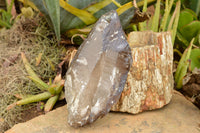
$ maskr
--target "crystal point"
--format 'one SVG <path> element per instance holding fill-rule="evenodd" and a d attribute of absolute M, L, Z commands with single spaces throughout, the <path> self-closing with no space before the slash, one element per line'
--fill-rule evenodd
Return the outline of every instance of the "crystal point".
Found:
<path fill-rule="evenodd" d="M 110 110 L 113 104 L 115 104 L 119 99 L 124 87 L 129 69 L 132 62 L 131 50 L 126 40 L 126 38 L 121 26 L 119 18 L 116 11 L 111 11 L 101 17 L 96 23 L 94 27 L 86 39 L 79 48 L 66 74 L 65 89 L 65 95 L 67 103 L 68 109 L 68 122 L 70 126 L 78 127 L 93 122 L 97 119 L 107 114 Z"/>

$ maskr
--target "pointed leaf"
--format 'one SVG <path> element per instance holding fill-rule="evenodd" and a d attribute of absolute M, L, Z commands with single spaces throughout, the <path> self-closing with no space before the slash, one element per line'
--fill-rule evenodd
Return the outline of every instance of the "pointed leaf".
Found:
<path fill-rule="evenodd" d="M 43 90 L 47 90 L 49 86 L 40 79 L 37 75 L 32 69 L 28 61 L 27 62 L 27 58 L 26 58 L 24 53 L 21 53 L 21 57 L 25 66 L 26 70 L 30 76 L 29 77 L 30 79 L 34 81 L 39 88 L 39 89 Z"/>
<path fill-rule="evenodd" d="M 161 22 L 161 25 L 159 31 L 166 31 L 167 21 L 172 7 L 174 0 L 170 0 L 169 6 L 168 4 L 168 0 L 166 0 L 165 7 L 165 12 Z"/>
<path fill-rule="evenodd" d="M 190 43 L 189 47 L 185 50 L 179 62 L 175 75 L 175 81 L 177 85 L 177 87 L 176 85 L 177 89 L 180 89 L 182 86 L 182 81 L 184 76 L 186 75 L 188 66 L 189 66 L 189 64 L 188 60 L 190 56 L 193 43 L 194 39 L 194 37 Z"/>
<path fill-rule="evenodd" d="M 48 99 L 48 100 L 45 105 L 44 111 L 47 112 L 51 111 L 53 108 L 59 97 L 59 95 L 56 95 L 52 97 Z"/>
<path fill-rule="evenodd" d="M 29 97 L 21 100 L 16 103 L 18 105 L 23 105 L 35 102 L 39 102 L 40 101 L 45 100 L 51 97 L 51 94 L 49 92 L 45 92 L 43 93 Z"/>
<path fill-rule="evenodd" d="M 184 26 L 180 29 L 180 32 L 184 38 L 185 38 L 189 41 L 190 40 L 194 37 L 196 37 L 200 30 L 200 21 L 192 21 L 192 22 Z"/>
<path fill-rule="evenodd" d="M 175 15 L 176 17 L 173 24 L 172 31 L 172 44 L 174 45 L 175 38 L 177 31 L 178 24 L 180 12 L 181 3 L 180 0 L 176 3 L 176 8 L 174 12 L 177 14 Z"/>
<path fill-rule="evenodd" d="M 155 13 L 153 17 L 153 23 L 151 29 L 152 31 L 157 32 L 158 30 L 159 19 L 160 11 L 160 0 L 157 0 L 156 6 Z"/>

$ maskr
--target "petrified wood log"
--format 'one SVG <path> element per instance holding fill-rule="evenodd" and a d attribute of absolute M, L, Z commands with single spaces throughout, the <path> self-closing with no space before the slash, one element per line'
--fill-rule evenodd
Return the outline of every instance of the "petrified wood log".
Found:
<path fill-rule="evenodd" d="M 156 33 L 147 31 L 149 32 L 133 32 L 129 34 L 128 38 L 128 42 L 131 48 L 133 61 L 132 66 L 128 75 L 127 81 L 125 87 L 117 104 L 114 105 L 111 110 L 116 111 L 127 112 L 135 114 L 146 110 L 150 110 L 160 108 L 169 103 L 172 97 L 173 81 L 172 69 L 173 57 L 173 48 L 171 40 L 171 36 L 169 32 L 160 33 Z"/>

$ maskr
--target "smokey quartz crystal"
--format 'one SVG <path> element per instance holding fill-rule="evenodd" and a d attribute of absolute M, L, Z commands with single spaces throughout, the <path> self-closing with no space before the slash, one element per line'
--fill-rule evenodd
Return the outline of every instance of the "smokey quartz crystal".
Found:
<path fill-rule="evenodd" d="M 68 122 L 70 126 L 77 127 L 93 122 L 100 117 L 102 117 L 108 113 L 113 105 L 118 101 L 123 90 L 132 61 L 131 50 L 126 40 L 125 34 L 122 29 L 118 15 L 116 11 L 110 11 L 104 15 L 97 21 L 88 37 L 82 44 L 79 48 L 66 74 L 65 89 L 65 95 L 67 103 L 68 113 Z"/>

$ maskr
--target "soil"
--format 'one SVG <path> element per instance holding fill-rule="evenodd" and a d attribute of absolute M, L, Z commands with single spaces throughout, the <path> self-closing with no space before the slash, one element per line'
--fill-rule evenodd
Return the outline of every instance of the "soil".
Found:
<path fill-rule="evenodd" d="M 22 111 L 21 117 L 21 121 L 19 122 L 25 122 L 34 118 L 40 115 L 44 115 L 45 114 L 44 110 L 41 109 L 40 106 L 41 108 L 41 103 L 44 103 L 42 102 L 38 103 L 37 105 L 33 106 L 30 108 L 26 110 Z M 63 106 L 67 103 L 66 102 L 65 100 L 60 100 L 62 101 L 58 101 L 54 107 L 53 109 L 55 109 L 59 107 Z"/>
<path fill-rule="evenodd" d="M 195 105 L 200 109 L 200 74 L 194 74 L 192 75 L 191 75 L 190 79 L 187 84 L 183 86 L 183 87 L 180 91 L 183 95 Z"/>

